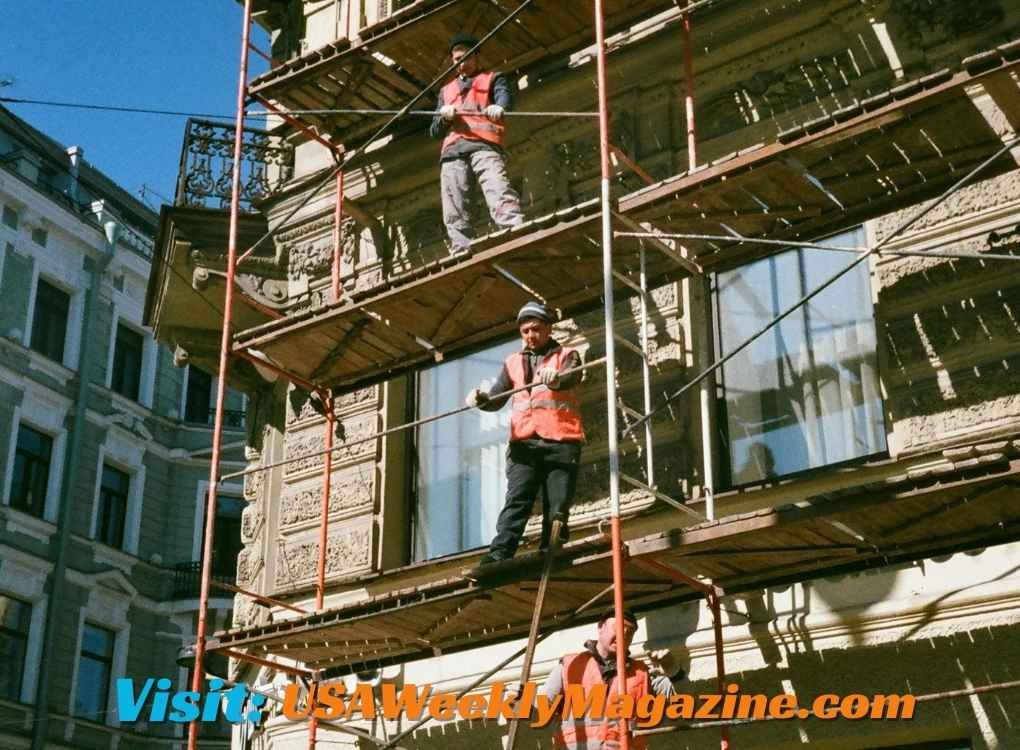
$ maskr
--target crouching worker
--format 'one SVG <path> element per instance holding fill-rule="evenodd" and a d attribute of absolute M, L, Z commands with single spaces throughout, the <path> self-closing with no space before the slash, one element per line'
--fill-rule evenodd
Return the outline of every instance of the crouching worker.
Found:
<path fill-rule="evenodd" d="M 562 516 L 559 542 L 567 540 L 567 517 L 576 486 L 580 455 L 584 437 L 577 387 L 582 377 L 580 356 L 576 350 L 563 347 L 551 336 L 553 317 L 545 305 L 530 301 L 519 310 L 517 321 L 523 349 L 507 357 L 497 381 L 489 391 L 474 388 L 465 399 L 467 405 L 486 411 L 497 411 L 509 400 L 512 408 L 510 437 L 507 454 L 507 491 L 505 504 L 497 520 L 497 531 L 488 553 L 479 561 L 482 566 L 512 558 L 519 544 L 537 495 L 541 492 L 543 501 L 542 549 L 548 547 L 553 516 Z M 507 397 L 492 398 L 496 394 L 528 385 L 532 387 Z"/>
<path fill-rule="evenodd" d="M 598 622 L 596 639 L 587 641 L 582 652 L 565 655 L 551 672 L 541 692 L 551 700 L 561 694 L 569 696 L 569 686 L 579 686 L 586 696 L 597 686 L 605 686 L 607 700 L 620 692 L 617 676 L 617 662 L 616 623 L 613 609 L 608 609 Z M 649 695 L 673 696 L 677 691 L 676 686 L 687 675 L 667 648 L 648 653 L 650 664 L 627 656 L 625 690 L 637 705 L 642 697 Z M 562 722 L 553 736 L 554 747 L 572 750 L 614 750 L 620 746 L 619 719 L 586 716 L 576 719 L 568 712 L 562 712 Z M 624 649 L 628 651 L 637 626 L 636 618 L 630 610 L 624 610 Z M 644 738 L 631 736 L 630 747 L 640 750 L 646 747 Z"/>

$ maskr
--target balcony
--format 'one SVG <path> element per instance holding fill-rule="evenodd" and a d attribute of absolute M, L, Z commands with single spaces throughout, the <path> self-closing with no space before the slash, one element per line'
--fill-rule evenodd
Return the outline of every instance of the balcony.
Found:
<path fill-rule="evenodd" d="M 233 169 L 234 127 L 217 122 L 192 118 L 187 121 L 181 155 L 175 202 L 175 206 L 219 209 L 230 208 Z M 284 140 L 260 129 L 244 128 L 241 163 L 241 211 L 254 212 L 254 204 L 277 193 L 293 175 L 294 149 Z"/>
<path fill-rule="evenodd" d="M 176 600 L 199 598 L 201 583 L 202 561 L 189 561 L 174 565 L 174 578 L 172 598 Z M 232 570 L 218 570 L 214 569 L 210 580 L 232 585 L 236 583 L 236 573 Z"/>

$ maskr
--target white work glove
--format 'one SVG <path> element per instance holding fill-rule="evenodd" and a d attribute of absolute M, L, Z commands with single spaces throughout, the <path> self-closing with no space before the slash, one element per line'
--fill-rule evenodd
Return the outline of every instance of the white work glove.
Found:
<path fill-rule="evenodd" d="M 489 401 L 489 397 L 488 394 L 476 387 L 469 392 L 465 399 L 465 405 L 469 407 L 477 408 Z"/>
<path fill-rule="evenodd" d="M 647 654 L 649 662 L 666 676 L 672 679 L 680 672 L 682 668 L 679 661 L 669 648 L 662 648 L 651 651 Z"/>
<path fill-rule="evenodd" d="M 493 122 L 500 122 L 502 119 L 505 111 L 503 107 L 497 104 L 491 104 L 485 108 L 484 113 L 489 120 Z"/>
<path fill-rule="evenodd" d="M 455 118 L 456 112 L 454 105 L 450 104 L 444 104 L 439 110 L 439 114 L 442 119 L 447 122 L 450 122 Z"/>
<path fill-rule="evenodd" d="M 536 378 L 538 382 L 550 388 L 556 388 L 559 384 L 560 380 L 558 371 L 552 368 L 543 368 L 537 371 Z"/>

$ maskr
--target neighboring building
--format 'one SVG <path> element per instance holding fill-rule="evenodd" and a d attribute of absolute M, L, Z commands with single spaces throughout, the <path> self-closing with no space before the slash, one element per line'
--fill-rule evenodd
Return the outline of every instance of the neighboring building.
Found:
<path fill-rule="evenodd" d="M 6 109 L 0 110 L 0 478 L 0 747 L 28 747 L 36 726 L 46 728 L 45 748 L 170 748 L 180 728 L 169 724 L 120 725 L 115 714 L 114 680 L 119 677 L 168 677 L 184 688 L 187 671 L 177 665 L 178 649 L 193 636 L 211 429 L 210 406 L 215 380 L 201 370 L 175 367 L 172 352 L 157 344 L 141 319 L 157 216 L 83 159 L 82 148 L 65 148 Z M 219 576 L 231 581 L 238 545 L 240 487 L 224 484 L 218 530 L 231 536 L 218 551 Z M 225 435 L 228 464 L 242 461 L 244 396 L 231 393 L 232 420 Z M 85 350 L 91 350 L 85 421 L 76 437 L 74 416 L 79 410 L 79 367 Z M 62 517 L 68 521 L 61 597 L 51 609 L 48 599 L 56 573 Z M 214 591 L 213 623 L 229 622 L 232 599 Z M 49 681 L 43 718 L 37 710 L 39 682 L 45 673 Z M 98 303 L 88 317 L 87 293 L 98 272 Z M 115 221 L 117 234 L 109 263 L 105 226 Z M 56 616 L 52 639 L 44 644 L 47 618 Z"/>
<path fill-rule="evenodd" d="M 1019 254 L 1020 158 L 1015 147 L 899 236 L 895 229 L 1020 132 L 1020 94 L 1014 70 L 1020 6 L 996 0 L 901 2 L 785 1 L 711 4 L 693 14 L 699 170 L 684 176 L 687 164 L 681 17 L 672 2 L 609 2 L 611 132 L 615 143 L 660 183 L 649 187 L 621 162 L 615 182 L 622 228 L 822 240 L 850 251 L 740 246 L 722 240 L 685 242 L 707 281 L 656 264 L 650 315 L 655 394 L 670 394 L 850 262 L 855 248 L 886 242 L 883 255 L 871 257 L 721 367 L 704 403 L 694 388 L 654 419 L 656 487 L 704 514 L 712 486 L 715 520 L 701 524 L 637 487 L 623 487 L 624 531 L 634 551 L 657 549 L 672 566 L 723 586 L 726 671 L 748 693 L 929 693 L 1014 681 L 1020 654 L 1020 325 L 1020 263 L 1007 260 L 896 255 L 922 252 Z M 438 144 L 425 136 L 427 120 L 407 118 L 345 174 L 340 305 L 330 299 L 334 197 L 329 149 L 285 124 L 272 132 L 295 146 L 293 175 L 278 172 L 274 153 L 251 150 L 246 170 L 285 181 L 242 213 L 242 250 L 271 226 L 275 231 L 239 270 L 238 287 L 254 305 L 238 305 L 235 345 L 254 348 L 291 372 L 337 390 L 342 439 L 353 440 L 453 407 L 515 347 L 512 314 L 526 298 L 492 262 L 578 313 L 558 325 L 558 336 L 598 358 L 603 352 L 598 207 L 598 134 L 592 119 L 509 120 L 509 170 L 531 224 L 476 241 L 472 258 L 446 262 L 438 182 Z M 326 556 L 328 617 L 308 620 L 237 598 L 234 633 L 218 642 L 345 675 L 462 689 L 521 645 L 535 588 L 524 583 L 480 591 L 460 576 L 491 536 L 503 496 L 504 414 L 470 414 L 343 448 L 334 459 Z M 350 44 L 342 38 L 348 2 L 263 2 L 257 20 L 271 32 L 277 65 L 251 84 L 253 92 L 292 110 L 399 106 L 443 69 L 452 31 L 487 32 L 515 3 L 437 0 L 354 4 Z M 253 397 L 249 467 L 273 466 L 247 475 L 239 584 L 312 610 L 324 462 L 320 455 L 277 465 L 323 448 L 323 420 L 304 394 L 238 360 L 231 383 Z M 950 750 L 1020 747 L 1020 690 L 923 703 L 914 722 L 780 721 L 730 729 L 734 747 Z M 164 211 L 147 309 L 157 337 L 202 362 L 214 361 L 218 348 L 226 211 L 179 207 Z M 516 77 L 519 110 L 594 110 L 590 3 L 535 3 L 484 48 L 482 59 Z M 595 370 L 583 395 L 588 443 L 572 521 L 573 539 L 592 537 L 551 592 L 546 621 L 565 616 L 601 587 L 609 569 L 597 536 L 608 505 L 604 373 Z M 643 614 L 634 653 L 669 646 L 689 660 L 692 693 L 714 692 L 716 671 L 711 612 L 691 590 L 632 567 L 628 600 Z M 453 721 L 420 729 L 404 747 L 496 747 L 507 728 L 491 721 Z M 322 113 L 302 118 L 346 147 L 361 147 L 380 121 Z M 253 748 L 305 748 L 306 728 L 276 716 L 258 730 Z M 535 679 L 592 633 L 588 623 L 557 633 L 538 648 Z M 641 405 L 640 358 L 621 346 L 617 380 L 630 407 Z M 717 730 L 658 736 L 655 747 L 719 747 Z M 209 157 L 184 166 L 181 185 L 221 183 Z M 623 470 L 644 477 L 641 439 L 624 440 Z M 620 334 L 636 337 L 634 299 L 616 305 Z M 267 686 L 273 675 L 237 661 L 236 677 Z M 619 239 L 619 271 L 636 264 L 635 244 Z M 441 364 L 401 330 L 429 339 L 445 355 Z M 333 744 L 359 741 L 330 731 Z M 529 748 L 549 733 L 528 732 Z"/>

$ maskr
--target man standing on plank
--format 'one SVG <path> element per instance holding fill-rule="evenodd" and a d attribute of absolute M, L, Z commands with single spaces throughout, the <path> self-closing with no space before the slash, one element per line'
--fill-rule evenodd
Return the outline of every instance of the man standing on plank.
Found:
<path fill-rule="evenodd" d="M 467 405 L 486 411 L 497 411 L 509 400 L 512 406 L 510 437 L 507 453 L 507 499 L 497 521 L 497 533 L 479 564 L 486 565 L 512 558 L 519 544 L 537 494 L 541 491 L 543 500 L 542 548 L 548 547 L 553 515 L 563 516 L 559 542 L 567 539 L 567 517 L 575 489 L 584 434 L 577 388 L 583 374 L 579 371 L 564 374 L 581 366 L 581 357 L 576 350 L 563 347 L 551 336 L 553 316 L 545 306 L 537 302 L 528 302 L 518 311 L 517 322 L 524 349 L 507 357 L 497 381 L 489 391 L 474 388 L 464 400 Z M 532 387 L 498 399 L 491 396 L 528 385 Z"/>
<path fill-rule="evenodd" d="M 503 115 L 511 106 L 511 89 L 505 76 L 500 73 L 481 70 L 477 53 L 467 54 L 479 41 L 460 32 L 451 39 L 450 54 L 459 74 L 441 89 L 437 110 L 430 128 L 432 138 L 442 138 L 441 155 L 441 191 L 444 221 L 451 244 L 450 253 L 455 256 L 467 253 L 472 238 L 471 219 L 472 181 L 477 181 L 486 201 L 493 222 L 500 227 L 514 227 L 524 222 L 519 197 L 509 184 L 505 164 Z"/>

